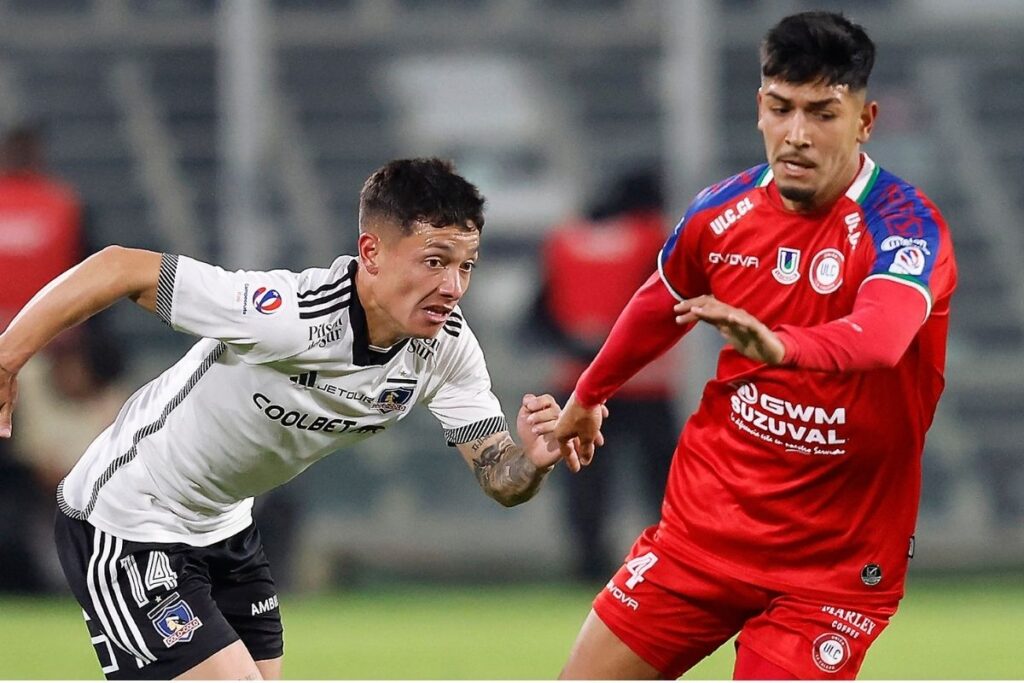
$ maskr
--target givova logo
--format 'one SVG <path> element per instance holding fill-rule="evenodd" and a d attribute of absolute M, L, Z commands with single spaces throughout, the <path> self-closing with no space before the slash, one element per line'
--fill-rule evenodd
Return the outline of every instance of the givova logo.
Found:
<path fill-rule="evenodd" d="M 269 315 L 274 313 L 281 308 L 283 301 L 282 297 L 277 290 L 261 286 L 253 293 L 252 302 L 257 311 L 262 314 Z"/>

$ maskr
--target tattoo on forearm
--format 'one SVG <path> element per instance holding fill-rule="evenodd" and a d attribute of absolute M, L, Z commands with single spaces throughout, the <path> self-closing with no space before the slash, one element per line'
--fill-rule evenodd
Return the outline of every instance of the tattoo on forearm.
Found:
<path fill-rule="evenodd" d="M 516 443 L 506 434 L 503 439 L 484 448 L 478 457 L 473 459 L 474 473 L 482 488 L 493 498 L 504 505 L 511 506 L 524 502 L 535 495 L 546 473 L 535 466 Z"/>

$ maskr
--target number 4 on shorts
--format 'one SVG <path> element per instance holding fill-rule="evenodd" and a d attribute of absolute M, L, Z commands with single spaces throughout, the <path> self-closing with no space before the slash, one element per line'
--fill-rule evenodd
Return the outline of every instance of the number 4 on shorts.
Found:
<path fill-rule="evenodd" d="M 626 587 L 632 590 L 640 583 L 644 581 L 643 575 L 652 568 L 658 559 L 654 553 L 650 552 L 628 561 L 625 565 L 631 576 L 626 582 Z"/>

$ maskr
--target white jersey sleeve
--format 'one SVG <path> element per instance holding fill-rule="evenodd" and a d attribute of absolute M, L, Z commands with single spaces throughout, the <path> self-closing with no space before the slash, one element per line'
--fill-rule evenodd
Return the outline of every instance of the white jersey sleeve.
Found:
<path fill-rule="evenodd" d="M 188 257 L 163 254 L 158 285 L 156 311 L 159 317 L 173 329 L 225 342 L 245 363 L 258 364 L 287 358 L 303 351 L 308 346 L 303 319 L 315 309 L 303 308 L 311 303 L 319 313 L 333 305 L 345 305 L 353 292 L 354 278 L 350 265 L 352 257 L 340 257 L 328 268 L 311 268 L 298 273 L 285 270 L 257 271 L 228 271 Z"/>
<path fill-rule="evenodd" d="M 450 325 L 440 334 L 450 334 L 449 330 L 456 330 L 458 334 L 454 338 L 444 340 L 453 344 L 445 355 L 441 381 L 434 390 L 426 395 L 423 400 L 443 427 L 445 438 L 449 446 L 455 446 L 497 433 L 509 430 L 497 397 L 491 392 L 491 383 L 482 351 L 476 338 L 464 321 L 460 321 L 461 326 L 457 329 Z"/>

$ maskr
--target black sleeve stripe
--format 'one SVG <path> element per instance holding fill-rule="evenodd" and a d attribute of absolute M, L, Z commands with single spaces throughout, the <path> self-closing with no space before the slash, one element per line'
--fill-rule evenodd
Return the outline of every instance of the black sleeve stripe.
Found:
<path fill-rule="evenodd" d="M 351 295 L 346 295 L 334 305 L 324 309 L 314 310 L 308 310 L 300 311 L 299 316 L 300 319 L 311 319 L 328 315 L 332 313 L 348 306 L 351 299 Z"/>
<path fill-rule="evenodd" d="M 315 289 L 297 293 L 297 298 L 302 299 L 331 290 L 349 281 L 351 276 L 351 273 L 347 273 L 339 279 L 333 282 L 325 284 Z"/>
<path fill-rule="evenodd" d="M 502 415 L 479 421 L 475 423 L 451 430 L 445 430 L 444 435 L 448 446 L 455 446 L 466 443 L 501 432 L 508 432 L 508 427 L 505 419 Z"/>
<path fill-rule="evenodd" d="M 144 439 L 162 429 L 168 417 L 185 399 L 205 374 L 218 360 L 228 347 L 223 343 L 219 343 L 208 355 L 186 382 L 179 392 L 164 407 L 159 418 L 136 431 L 132 440 L 132 445 L 126 452 L 114 459 L 94 482 L 89 500 L 84 510 L 76 510 L 69 505 L 63 496 L 63 480 L 58 489 L 58 505 L 63 513 L 74 519 L 87 520 L 94 510 L 101 489 L 120 468 L 129 463 L 137 457 L 139 443 Z"/>
<path fill-rule="evenodd" d="M 164 253 L 161 257 L 161 263 L 157 286 L 156 303 L 155 309 L 158 317 L 170 327 L 172 323 L 172 309 L 174 286 L 179 257 L 175 254 Z"/>
<path fill-rule="evenodd" d="M 350 284 L 349 285 L 329 294 L 319 298 L 306 301 L 299 301 L 297 305 L 301 308 L 314 307 L 331 301 L 351 292 L 354 285 Z M 303 295 L 299 295 L 300 299 Z"/>

